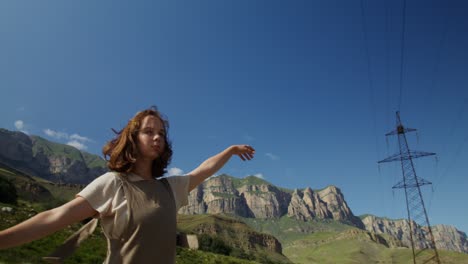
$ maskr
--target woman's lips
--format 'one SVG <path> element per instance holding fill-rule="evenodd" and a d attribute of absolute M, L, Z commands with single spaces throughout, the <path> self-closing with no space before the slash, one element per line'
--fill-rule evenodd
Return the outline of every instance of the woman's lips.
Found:
<path fill-rule="evenodd" d="M 160 151 L 160 146 L 159 145 L 155 145 L 151 147 L 158 152 Z"/>

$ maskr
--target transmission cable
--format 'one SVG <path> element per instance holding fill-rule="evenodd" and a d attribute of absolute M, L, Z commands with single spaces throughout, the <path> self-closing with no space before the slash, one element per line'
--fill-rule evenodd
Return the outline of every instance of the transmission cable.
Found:
<path fill-rule="evenodd" d="M 403 84 L 404 61 L 405 39 L 405 31 L 406 25 L 405 27 L 406 21 L 406 0 L 403 0 L 403 7 L 402 16 L 403 14 L 402 21 L 401 40 L 401 45 L 400 64 L 400 87 L 399 96 L 398 111 L 402 110 L 401 109 L 402 96 Z"/>
<path fill-rule="evenodd" d="M 372 79 L 371 66 L 371 61 L 369 49 L 369 43 L 368 34 L 366 26 L 367 24 L 364 7 L 364 0 L 360 0 L 361 7 L 362 29 L 363 33 L 365 54 L 367 62 L 367 76 L 369 88 L 370 96 L 369 101 L 370 99 L 370 104 L 371 108 L 373 123 L 373 129 L 375 138 L 376 154 L 376 160 L 380 159 L 379 158 L 380 150 L 378 142 L 379 142 L 377 134 L 376 107 L 375 101 L 374 84 Z M 381 177 L 380 168 L 378 164 L 377 171 L 379 175 L 379 179 L 381 187 L 383 185 L 382 180 L 382 175 Z M 384 200 L 385 203 L 385 197 Z"/>

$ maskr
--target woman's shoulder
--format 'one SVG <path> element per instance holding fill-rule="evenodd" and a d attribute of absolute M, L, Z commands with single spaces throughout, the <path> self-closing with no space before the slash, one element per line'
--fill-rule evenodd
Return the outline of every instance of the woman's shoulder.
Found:
<path fill-rule="evenodd" d="M 95 180 L 106 181 L 111 181 L 116 180 L 119 176 L 119 172 L 111 171 L 109 171 L 95 178 Z"/>
<path fill-rule="evenodd" d="M 183 176 L 173 176 L 163 178 L 166 179 L 171 187 L 174 189 L 178 189 L 185 190 L 188 188 L 190 177 L 186 175 L 181 175 Z"/>
<path fill-rule="evenodd" d="M 119 172 L 111 171 L 109 171 L 99 176 L 92 181 L 89 185 L 100 186 L 117 186 L 119 183 L 120 179 Z"/>
<path fill-rule="evenodd" d="M 161 180 L 163 179 L 167 180 L 170 184 L 176 184 L 178 183 L 187 181 L 189 179 L 187 175 L 179 175 L 175 176 L 171 176 L 162 178 Z"/>

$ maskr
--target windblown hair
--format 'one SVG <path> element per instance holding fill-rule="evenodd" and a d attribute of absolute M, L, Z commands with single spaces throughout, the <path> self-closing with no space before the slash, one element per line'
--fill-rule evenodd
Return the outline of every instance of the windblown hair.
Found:
<path fill-rule="evenodd" d="M 123 172 L 127 173 L 133 171 L 135 162 L 138 157 L 137 141 L 138 131 L 139 130 L 143 120 L 147 116 L 154 116 L 161 120 L 165 130 L 164 149 L 159 157 L 153 162 L 152 169 L 153 177 L 158 178 L 165 174 L 167 166 L 170 164 L 173 152 L 172 149 L 172 145 L 168 137 L 169 122 L 157 109 L 154 105 L 151 107 L 139 112 L 135 115 L 121 131 L 112 130 L 116 133 L 116 137 L 110 141 L 106 143 L 102 150 L 104 157 L 108 162 L 107 166 L 111 171 Z"/>

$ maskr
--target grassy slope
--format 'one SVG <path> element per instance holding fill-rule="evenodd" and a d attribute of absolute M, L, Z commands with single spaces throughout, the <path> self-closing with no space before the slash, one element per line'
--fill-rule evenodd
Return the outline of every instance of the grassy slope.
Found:
<path fill-rule="evenodd" d="M 304 222 L 287 217 L 283 217 L 278 219 L 255 219 L 243 218 L 242 220 L 258 231 L 268 233 L 273 235 L 281 241 L 283 248 L 283 254 L 295 263 L 412 263 L 412 254 L 411 249 L 405 248 L 388 248 L 369 239 L 365 232 L 353 227 L 334 221 L 316 221 Z M 442 263 L 468 263 L 468 254 L 445 251 L 439 251 Z M 348 235 L 353 232 L 359 235 Z"/>
<path fill-rule="evenodd" d="M 339 232 L 355 228 L 348 225 L 343 224 L 337 221 L 329 220 L 317 220 L 305 222 L 285 216 L 277 219 L 266 219 L 244 218 L 238 218 L 250 226 L 255 230 L 275 236 L 282 244 L 290 242 L 304 237 L 305 235 L 316 232 L 330 231 Z"/>
<path fill-rule="evenodd" d="M 214 227 L 217 231 L 217 237 L 225 241 L 225 243 L 234 248 L 240 248 L 246 252 L 258 258 L 261 256 L 265 256 L 275 262 L 287 263 L 290 261 L 280 254 L 266 250 L 266 249 L 257 247 L 255 250 L 249 248 L 248 241 L 251 236 L 261 235 L 243 222 L 231 217 L 220 215 L 178 215 L 178 229 L 183 232 L 188 233 L 197 233 L 197 229 L 201 228 L 201 227 L 210 229 L 210 227 Z"/>
<path fill-rule="evenodd" d="M 48 181 L 38 177 L 33 177 L 26 175 L 7 166 L 0 163 L 0 177 L 6 178 L 14 183 L 17 188 L 18 195 L 20 200 L 24 201 L 28 200 L 32 204 L 31 198 L 34 198 L 38 205 L 42 202 L 44 206 L 47 203 L 46 207 L 42 206 L 43 209 L 48 208 L 62 204 L 74 198 L 75 194 L 79 192 L 80 188 L 73 186 L 57 186 Z M 48 190 L 50 194 L 45 193 L 34 195 L 30 193 L 24 193 L 19 186 L 28 184 L 39 185 L 43 187 Z"/>
<path fill-rule="evenodd" d="M 388 248 L 383 245 L 373 242 L 366 237 L 364 233 L 350 237 L 342 236 L 346 231 L 341 233 L 335 232 L 320 232 L 309 235 L 299 240 L 286 244 L 283 253 L 295 263 L 412 263 L 412 256 L 411 249 L 405 248 Z M 439 251 L 442 263 L 468 263 L 468 254 L 457 253 L 455 252 Z M 428 255 L 424 253 L 423 257 Z"/>
<path fill-rule="evenodd" d="M 83 157 L 88 167 L 91 168 L 99 167 L 106 168 L 106 161 L 102 158 L 100 156 L 94 155 L 84 152 L 82 152 Z"/>

